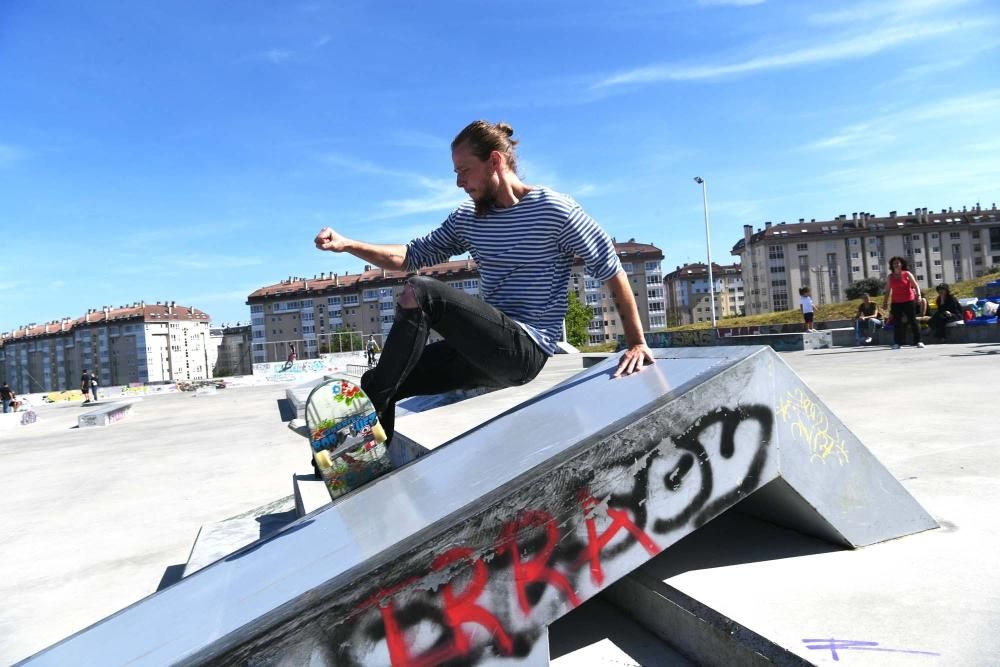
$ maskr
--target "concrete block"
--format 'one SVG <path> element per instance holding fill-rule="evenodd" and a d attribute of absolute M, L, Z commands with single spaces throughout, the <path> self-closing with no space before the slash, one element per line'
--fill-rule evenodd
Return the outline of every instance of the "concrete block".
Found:
<path fill-rule="evenodd" d="M 142 400 L 138 398 L 133 398 L 127 400 L 110 403 L 103 405 L 95 409 L 80 415 L 78 419 L 78 427 L 82 428 L 96 426 L 107 426 L 117 422 L 127 417 L 134 404 Z"/>

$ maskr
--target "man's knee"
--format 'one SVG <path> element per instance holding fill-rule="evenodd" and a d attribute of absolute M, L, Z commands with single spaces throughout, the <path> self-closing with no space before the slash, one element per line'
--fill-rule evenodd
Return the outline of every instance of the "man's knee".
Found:
<path fill-rule="evenodd" d="M 400 295 L 399 299 L 397 303 L 402 309 L 412 310 L 420 307 L 415 294 L 413 284 L 408 281 L 405 286 L 403 291 Z"/>
<path fill-rule="evenodd" d="M 406 280 L 404 289 L 397 302 L 400 307 L 404 309 L 416 309 L 420 307 L 421 300 L 427 299 L 429 295 L 433 294 L 443 285 L 438 280 L 423 276 L 412 276 Z"/>

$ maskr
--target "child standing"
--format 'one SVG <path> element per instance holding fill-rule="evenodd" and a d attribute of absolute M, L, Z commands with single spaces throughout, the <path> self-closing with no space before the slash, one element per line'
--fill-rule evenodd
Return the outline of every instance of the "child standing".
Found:
<path fill-rule="evenodd" d="M 800 309 L 803 315 L 807 333 L 813 333 L 817 331 L 813 328 L 814 313 L 814 309 L 809 287 L 803 287 L 799 289 L 800 301 Z"/>

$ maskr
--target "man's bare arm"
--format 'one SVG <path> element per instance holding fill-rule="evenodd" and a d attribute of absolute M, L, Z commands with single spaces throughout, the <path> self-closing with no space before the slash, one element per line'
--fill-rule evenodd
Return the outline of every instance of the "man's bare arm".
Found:
<path fill-rule="evenodd" d="M 318 249 L 339 253 L 346 252 L 382 268 L 394 270 L 403 270 L 405 266 L 406 255 L 407 249 L 405 245 L 387 244 L 371 244 L 347 238 L 329 228 L 324 228 L 317 235 L 314 241 Z"/>
<path fill-rule="evenodd" d="M 616 302 L 625 332 L 626 350 L 622 356 L 617 369 L 613 377 L 618 377 L 640 371 L 644 363 L 655 363 L 653 356 L 645 341 L 642 328 L 642 324 L 628 277 L 624 271 L 620 271 L 606 283 L 609 287 Z"/>

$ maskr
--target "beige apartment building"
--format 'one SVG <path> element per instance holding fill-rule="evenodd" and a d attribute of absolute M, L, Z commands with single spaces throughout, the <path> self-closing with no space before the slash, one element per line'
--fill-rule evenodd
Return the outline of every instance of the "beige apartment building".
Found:
<path fill-rule="evenodd" d="M 693 263 L 681 266 L 664 276 L 664 285 L 667 298 L 667 316 L 668 326 L 676 326 L 700 322 L 711 322 L 711 296 L 713 291 L 709 289 L 707 263 Z M 745 298 L 741 266 L 739 264 L 719 265 L 712 262 L 712 280 L 714 288 L 716 318 L 720 319 L 744 314 Z"/>
<path fill-rule="evenodd" d="M 140 302 L 130 305 L 89 310 L 84 316 L 74 319 L 67 318 L 40 325 L 34 323 L 0 335 L 0 380 L 5 380 L 19 393 L 46 392 L 78 388 L 81 375 L 86 368 L 96 375 L 101 386 L 205 379 L 210 376 L 209 351 L 209 315 L 192 307 L 177 306 L 175 302 L 148 304 Z"/>
<path fill-rule="evenodd" d="M 372 334 L 381 342 L 394 323 L 395 304 L 409 273 L 381 269 L 366 265 L 360 274 L 320 274 L 309 278 L 291 277 L 277 284 L 261 288 L 249 295 L 247 303 L 251 310 L 252 358 L 253 363 L 285 361 L 292 345 L 298 358 L 313 358 L 322 352 L 349 349 L 353 342 L 339 331 L 357 332 L 365 339 Z M 614 245 L 630 280 L 645 329 L 664 326 L 664 301 L 660 263 L 664 256 L 658 248 L 631 240 Z M 571 271 L 570 287 L 594 312 L 587 334 L 593 343 L 611 341 L 624 333 L 617 310 L 608 290 L 585 274 L 583 264 L 580 260 Z M 418 272 L 474 295 L 479 295 L 479 274 L 474 260 L 466 259 L 427 267 Z"/>
<path fill-rule="evenodd" d="M 894 256 L 905 257 L 917 280 L 925 290 L 943 282 L 952 283 L 983 275 L 991 265 L 1000 265 L 1000 214 L 995 203 L 989 210 L 977 206 L 957 211 L 942 209 L 938 214 L 921 207 L 900 216 L 895 210 L 881 217 L 868 213 L 854 213 L 851 218 L 842 215 L 833 220 L 773 224 L 767 221 L 763 228 L 744 227 L 744 236 L 730 251 L 741 259 L 746 292 L 746 314 L 750 315 L 798 308 L 798 289 L 809 285 L 815 303 L 821 304 L 846 300 L 845 290 L 851 283 L 870 277 L 885 279 L 888 274 L 888 259 Z"/>

